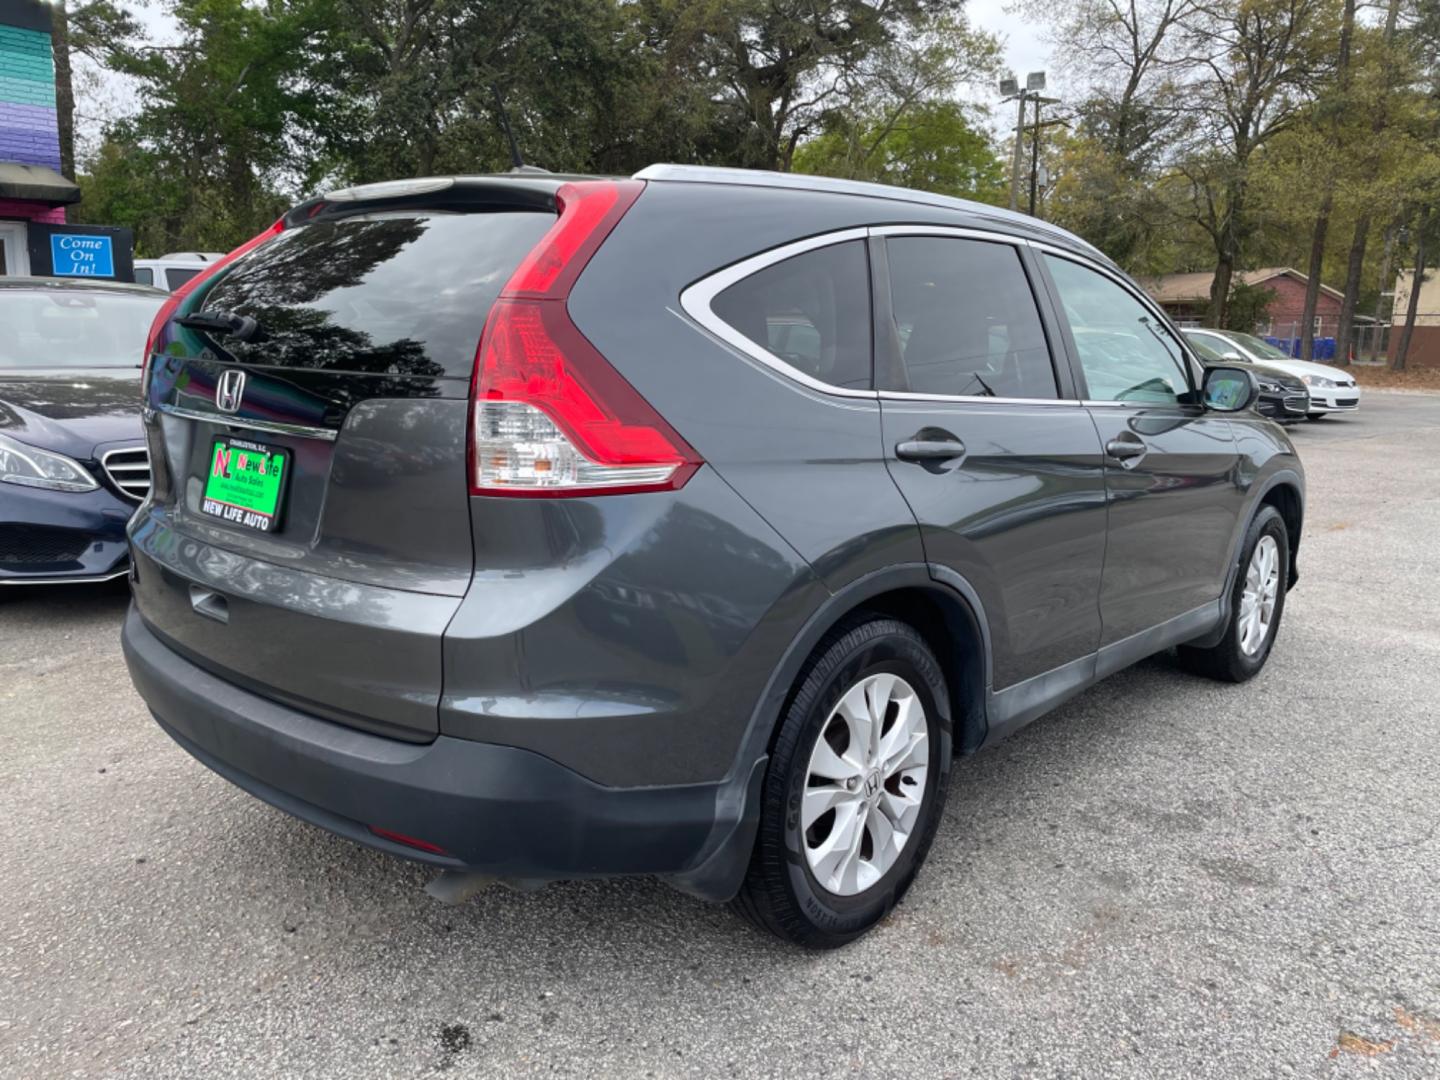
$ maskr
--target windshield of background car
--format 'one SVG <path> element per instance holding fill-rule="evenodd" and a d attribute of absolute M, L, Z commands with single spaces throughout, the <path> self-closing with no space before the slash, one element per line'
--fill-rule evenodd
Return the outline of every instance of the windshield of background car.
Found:
<path fill-rule="evenodd" d="M 148 331 L 166 297 L 63 290 L 0 289 L 0 370 L 62 367 L 85 368 L 118 367 L 138 368 L 142 362 Z"/>
<path fill-rule="evenodd" d="M 1291 359 L 1289 354 L 1254 335 L 1232 331 L 1231 337 L 1258 355 L 1270 359 Z"/>
<path fill-rule="evenodd" d="M 1203 360 L 1220 363 L 1224 362 L 1224 356 L 1216 349 L 1207 343 L 1197 335 L 1186 334 L 1185 338 L 1192 350 Z"/>

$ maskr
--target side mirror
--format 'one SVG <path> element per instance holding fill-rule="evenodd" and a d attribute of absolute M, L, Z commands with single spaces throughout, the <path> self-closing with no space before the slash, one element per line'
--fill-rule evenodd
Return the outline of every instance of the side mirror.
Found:
<path fill-rule="evenodd" d="M 1243 411 L 1253 405 L 1259 394 L 1259 387 L 1252 373 L 1239 367 L 1212 367 L 1206 371 L 1203 386 L 1203 403 L 1207 409 L 1226 413 Z"/>

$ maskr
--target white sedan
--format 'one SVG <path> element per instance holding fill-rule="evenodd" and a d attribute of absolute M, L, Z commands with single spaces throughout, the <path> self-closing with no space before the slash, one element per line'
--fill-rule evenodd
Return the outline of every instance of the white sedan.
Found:
<path fill-rule="evenodd" d="M 1359 408 L 1361 392 L 1353 376 L 1332 365 L 1290 358 L 1286 353 L 1258 337 L 1247 333 L 1207 329 L 1183 329 L 1185 335 L 1207 346 L 1226 360 L 1262 364 L 1297 376 L 1305 383 L 1310 397 L 1309 419 L 1317 419 L 1331 413 L 1353 412 Z"/>

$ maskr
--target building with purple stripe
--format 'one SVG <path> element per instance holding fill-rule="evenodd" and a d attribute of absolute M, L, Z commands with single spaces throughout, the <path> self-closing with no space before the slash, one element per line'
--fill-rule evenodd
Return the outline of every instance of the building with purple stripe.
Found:
<path fill-rule="evenodd" d="M 35 237 L 30 235 L 32 227 L 64 226 L 66 206 L 79 201 L 80 189 L 60 174 L 60 151 L 55 94 L 55 78 L 51 39 L 52 9 L 40 0 L 0 0 L 0 274 L 25 274 L 31 271 L 29 252 Z"/>

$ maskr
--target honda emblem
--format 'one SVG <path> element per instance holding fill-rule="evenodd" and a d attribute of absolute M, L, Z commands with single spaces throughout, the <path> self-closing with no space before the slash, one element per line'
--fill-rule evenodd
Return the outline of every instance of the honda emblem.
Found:
<path fill-rule="evenodd" d="M 223 372 L 216 387 L 215 402 L 219 410 L 228 414 L 236 413 L 241 405 L 246 381 L 246 374 L 243 370 L 228 369 Z"/>

